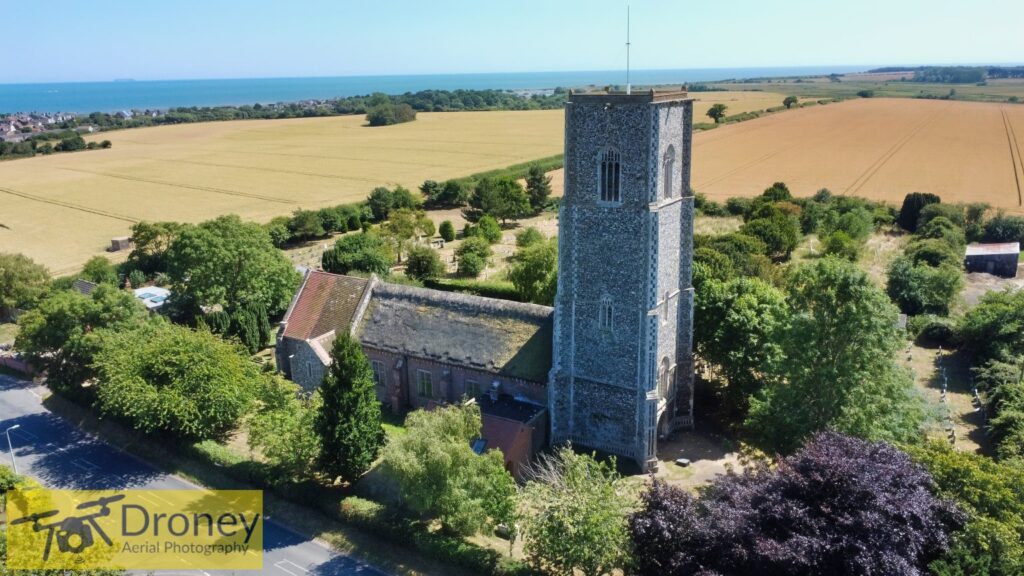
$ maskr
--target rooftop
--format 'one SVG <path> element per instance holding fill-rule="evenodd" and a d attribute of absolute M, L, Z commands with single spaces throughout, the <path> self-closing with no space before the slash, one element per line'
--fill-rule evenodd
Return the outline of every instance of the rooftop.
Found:
<path fill-rule="evenodd" d="M 340 275 L 319 271 L 309 271 L 301 286 L 296 299 L 292 304 L 284 319 L 286 323 L 284 337 L 302 340 L 308 340 L 342 328 L 350 326 L 357 307 L 369 282 L 367 279 Z"/>
<path fill-rule="evenodd" d="M 596 101 L 618 103 L 644 103 L 678 101 L 689 99 L 687 90 L 659 91 L 651 90 L 642 91 L 633 91 L 629 94 L 619 91 L 569 92 L 569 102 L 582 101 Z"/>
<path fill-rule="evenodd" d="M 989 255 L 1014 254 L 1019 254 L 1020 250 L 1020 246 L 1018 242 L 1010 243 L 969 244 L 966 248 L 966 256 Z"/>
<path fill-rule="evenodd" d="M 509 395 L 499 394 L 496 400 L 492 400 L 491 396 L 485 393 L 476 399 L 482 414 L 527 423 L 531 421 L 536 415 L 545 410 L 542 406 L 528 402 L 520 401 Z"/>

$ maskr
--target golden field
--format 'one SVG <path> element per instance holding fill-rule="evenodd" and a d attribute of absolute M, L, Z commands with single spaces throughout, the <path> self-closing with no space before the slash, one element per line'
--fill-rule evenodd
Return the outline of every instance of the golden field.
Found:
<path fill-rule="evenodd" d="M 444 180 L 560 153 L 563 147 L 563 112 L 557 111 L 422 113 L 414 123 L 381 128 L 363 127 L 363 117 L 205 123 L 110 132 L 92 137 L 112 140 L 114 148 L 0 162 L 0 252 L 21 252 L 48 266 L 54 274 L 69 274 L 140 220 L 173 220 L 195 222 L 231 212 L 259 222 L 296 210 L 362 200 L 374 186 L 401 184 L 413 189 L 426 179 Z M 1024 148 L 1024 105 L 902 99 L 861 99 L 783 112 L 695 134 L 693 187 L 714 200 L 758 194 L 773 181 L 785 181 L 797 196 L 811 195 L 820 188 L 899 203 L 908 191 L 933 191 L 948 201 L 983 201 L 1012 212 L 1023 212 L 1020 187 L 1024 184 L 1020 153 Z M 730 114 L 780 105 L 783 95 L 764 92 L 711 92 L 696 94 L 695 119 L 698 123 L 713 102 L 726 102 Z M 562 190 L 560 171 L 553 182 L 557 194 Z"/>

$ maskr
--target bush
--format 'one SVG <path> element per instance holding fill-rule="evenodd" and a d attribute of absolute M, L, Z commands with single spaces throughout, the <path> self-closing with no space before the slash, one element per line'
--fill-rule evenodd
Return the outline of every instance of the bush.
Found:
<path fill-rule="evenodd" d="M 935 203 L 925 205 L 920 211 L 918 216 L 917 229 L 923 228 L 932 220 L 938 217 L 944 217 L 957 226 L 963 228 L 966 223 L 964 206 L 961 204 L 952 204 Z"/>
<path fill-rule="evenodd" d="M 896 259 L 889 267 L 886 290 L 889 296 L 900 308 L 904 313 L 911 314 L 932 313 L 944 315 L 948 313 L 951 304 L 959 292 L 963 282 L 960 269 L 949 265 L 934 267 L 924 264 L 914 264 L 905 256 Z"/>
<path fill-rule="evenodd" d="M 731 215 L 736 216 L 744 216 L 750 208 L 752 201 L 750 198 L 738 197 L 731 197 L 726 202 L 725 210 Z"/>
<path fill-rule="evenodd" d="M 405 272 L 407 276 L 421 281 L 442 276 L 445 271 L 445 267 L 436 251 L 426 246 L 414 246 L 407 255 Z"/>
<path fill-rule="evenodd" d="M 1017 216 L 1010 216 L 1003 214 L 999 214 L 985 223 L 983 231 L 983 242 L 1024 242 L 1024 218 Z"/>
<path fill-rule="evenodd" d="M 439 227 L 439 233 L 442 239 L 448 242 L 454 241 L 456 236 L 456 232 L 454 226 L 450 220 L 444 220 Z"/>
<path fill-rule="evenodd" d="M 528 247 L 541 242 L 544 241 L 544 236 L 535 228 L 529 227 L 516 233 L 516 243 L 517 247 L 522 248 Z"/>
<path fill-rule="evenodd" d="M 459 257 L 458 262 L 458 274 L 465 277 L 475 278 L 479 276 L 486 266 L 486 261 L 477 254 L 470 252 Z"/>
<path fill-rule="evenodd" d="M 324 252 L 322 259 L 322 267 L 325 271 L 337 274 L 347 274 L 353 271 L 386 275 L 394 263 L 394 258 L 385 242 L 377 235 L 371 233 L 350 234 L 339 239 L 332 248 Z"/>
<path fill-rule="evenodd" d="M 485 260 L 492 255 L 492 250 L 488 241 L 480 236 L 473 235 L 463 240 L 455 251 L 455 255 L 460 258 L 471 253 L 477 255 L 480 259 Z"/>
<path fill-rule="evenodd" d="M 948 318 L 928 314 L 909 317 L 907 330 L 919 345 L 931 347 L 943 346 L 948 347 L 958 344 L 956 322 Z"/>
<path fill-rule="evenodd" d="M 854 262 L 859 258 L 861 244 L 852 238 L 844 231 L 839 230 L 823 239 L 823 252 L 828 255 L 836 256 Z"/>
<path fill-rule="evenodd" d="M 906 195 L 897 218 L 897 224 L 902 228 L 910 232 L 916 232 L 921 209 L 930 204 L 937 204 L 941 202 L 940 197 L 934 194 L 928 193 L 915 192 Z"/>
<path fill-rule="evenodd" d="M 481 217 L 476 227 L 479 232 L 480 236 L 487 240 L 488 243 L 494 244 L 500 242 L 502 238 L 502 233 L 501 228 L 497 221 L 493 216 L 486 215 Z"/>
<path fill-rule="evenodd" d="M 134 269 L 129 273 L 128 278 L 130 283 L 133 288 L 137 288 L 141 287 L 146 283 L 147 279 L 145 273 L 138 269 Z"/>
<path fill-rule="evenodd" d="M 857 92 L 857 96 L 861 98 L 870 98 L 874 97 L 874 91 L 872 90 L 862 90 Z"/>

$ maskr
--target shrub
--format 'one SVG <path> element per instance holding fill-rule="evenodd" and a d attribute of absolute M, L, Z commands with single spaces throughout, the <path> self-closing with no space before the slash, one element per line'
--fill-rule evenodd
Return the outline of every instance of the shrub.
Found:
<path fill-rule="evenodd" d="M 516 243 L 517 247 L 524 248 L 544 241 L 544 236 L 535 228 L 529 227 L 516 233 Z"/>
<path fill-rule="evenodd" d="M 353 271 L 386 275 L 394 262 L 394 258 L 385 242 L 377 234 L 367 233 L 347 235 L 339 239 L 332 248 L 324 252 L 322 259 L 322 267 L 325 271 L 338 274 L 347 274 Z"/>
<path fill-rule="evenodd" d="M 952 204 L 934 203 L 923 206 L 919 213 L 917 225 L 917 229 L 923 228 L 932 220 L 938 217 L 944 217 L 957 226 L 963 228 L 966 222 L 965 215 L 965 210 L 963 204 Z"/>
<path fill-rule="evenodd" d="M 1024 218 L 1017 216 L 1010 216 L 1003 214 L 999 214 L 985 223 L 983 230 L 983 241 L 988 242 L 1024 242 Z"/>
<path fill-rule="evenodd" d="M 439 229 L 439 233 L 442 239 L 448 242 L 454 241 L 456 236 L 456 232 L 454 226 L 450 220 L 445 220 L 441 222 Z"/>
<path fill-rule="evenodd" d="M 962 276 L 959 268 L 948 265 L 934 267 L 924 264 L 914 264 L 905 256 L 896 259 L 889 267 L 886 290 L 890 298 L 907 314 L 935 313 L 944 315 L 948 313 L 951 304 L 962 286 Z"/>
<path fill-rule="evenodd" d="M 841 258 L 855 262 L 859 257 L 861 244 L 852 238 L 844 231 L 839 230 L 824 238 L 823 243 L 823 252 L 828 255 L 832 255 Z"/>
<path fill-rule="evenodd" d="M 907 258 L 914 264 L 925 264 L 932 266 L 948 265 L 959 268 L 963 259 L 962 254 L 947 242 L 940 239 L 920 239 L 912 242 L 908 245 L 904 253 Z"/>
<path fill-rule="evenodd" d="M 926 314 L 911 317 L 908 321 L 908 331 L 918 344 L 931 347 L 944 346 L 948 347 L 958 343 L 956 327 L 956 322 L 949 318 Z"/>
<path fill-rule="evenodd" d="M 488 241 L 482 237 L 474 235 L 467 238 L 456 248 L 455 255 L 460 258 L 471 253 L 475 254 L 480 258 L 485 260 L 492 255 L 492 250 Z"/>
<path fill-rule="evenodd" d="M 424 280 L 438 277 L 444 274 L 445 268 L 437 252 L 429 247 L 423 246 L 414 246 L 407 255 L 405 272 L 407 276 L 419 280 Z"/>
<path fill-rule="evenodd" d="M 725 207 L 727 212 L 731 215 L 736 216 L 744 216 L 751 206 L 752 201 L 750 198 L 738 197 L 732 197 L 727 199 Z"/>
<path fill-rule="evenodd" d="M 488 243 L 494 244 L 500 242 L 502 237 L 502 233 L 501 228 L 496 219 L 491 216 L 486 215 L 481 217 L 476 227 L 478 229 L 480 236 L 487 240 Z"/>
<path fill-rule="evenodd" d="M 966 242 L 965 234 L 962 228 L 959 227 L 943 216 L 939 216 L 934 218 L 917 230 L 917 237 L 923 239 L 941 239 L 950 245 L 950 247 L 958 252 L 963 249 Z"/>
<path fill-rule="evenodd" d="M 128 278 L 130 283 L 133 288 L 137 288 L 141 287 L 146 283 L 147 279 L 145 273 L 138 269 L 134 269 L 129 273 Z"/>
<path fill-rule="evenodd" d="M 934 194 L 929 193 L 913 192 L 905 196 L 904 200 L 897 219 L 897 224 L 902 228 L 910 232 L 916 232 L 921 209 L 930 204 L 937 204 L 941 202 L 940 197 Z"/>
<path fill-rule="evenodd" d="M 458 274 L 465 277 L 475 278 L 479 276 L 486 266 L 486 261 L 476 253 L 470 252 L 458 257 Z"/>
<path fill-rule="evenodd" d="M 861 90 L 857 92 L 857 96 L 861 98 L 870 98 L 874 97 L 874 91 L 872 90 Z"/>

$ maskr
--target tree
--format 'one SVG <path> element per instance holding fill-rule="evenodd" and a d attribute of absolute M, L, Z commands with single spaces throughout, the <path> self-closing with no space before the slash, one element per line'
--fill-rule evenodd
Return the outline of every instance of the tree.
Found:
<path fill-rule="evenodd" d="M 497 221 L 494 217 L 485 214 L 479 221 L 476 228 L 480 236 L 487 240 L 490 244 L 494 244 L 500 242 L 502 238 L 502 233 L 501 228 Z"/>
<path fill-rule="evenodd" d="M 990 291 L 982 296 L 977 306 L 968 311 L 962 319 L 957 331 L 963 343 L 963 349 L 974 357 L 976 366 L 990 359 L 1004 360 L 1016 357 L 1024 353 L 1024 291 Z"/>
<path fill-rule="evenodd" d="M 912 232 L 916 231 L 920 213 L 926 205 L 941 202 L 940 197 L 934 194 L 928 193 L 915 192 L 906 195 L 897 218 L 897 224 L 905 230 Z"/>
<path fill-rule="evenodd" d="M 769 202 L 774 203 L 792 200 L 792 195 L 787 185 L 783 182 L 775 182 L 762 193 L 761 198 Z"/>
<path fill-rule="evenodd" d="M 293 214 L 289 222 L 288 227 L 292 237 L 297 239 L 304 240 L 326 236 L 327 232 L 324 228 L 322 220 L 318 212 L 309 210 L 296 210 Z"/>
<path fill-rule="evenodd" d="M 442 184 L 431 180 L 426 180 L 420 189 L 426 200 L 425 203 L 428 207 L 435 208 L 453 208 L 465 205 L 469 198 L 469 192 L 466 186 L 459 181 L 453 180 L 448 180 Z"/>
<path fill-rule="evenodd" d="M 521 298 L 525 301 L 538 304 L 549 305 L 553 304 L 557 285 L 557 268 L 558 260 L 557 239 L 553 239 L 520 249 L 508 274 L 509 279 L 515 287 Z"/>
<path fill-rule="evenodd" d="M 511 177 L 498 177 L 496 178 L 483 178 L 477 183 L 469 200 L 469 208 L 463 211 L 465 216 L 469 221 L 475 222 L 485 215 L 489 215 L 504 222 L 510 219 L 519 219 L 529 214 L 531 209 L 529 198 L 521 185 Z"/>
<path fill-rule="evenodd" d="M 286 309 L 301 277 L 286 256 L 274 247 L 265 229 L 256 223 L 243 222 L 237 215 L 221 217 L 181 230 L 167 251 L 168 271 L 173 291 L 199 305 L 220 305 L 228 307 L 242 303 L 261 304 L 271 316 Z"/>
<path fill-rule="evenodd" d="M 964 518 L 951 502 L 940 500 L 931 493 L 932 478 L 904 453 L 884 442 L 869 443 L 828 431 L 812 438 L 805 447 L 773 468 L 762 464 L 747 468 L 742 474 L 719 475 L 696 498 L 682 489 L 657 481 L 642 496 L 641 509 L 630 518 L 630 529 L 639 575 L 680 576 L 695 574 L 740 576 L 770 574 L 827 574 L 836 576 L 874 574 L 918 576 L 949 547 L 949 534 L 960 526 Z"/>
<path fill-rule="evenodd" d="M 333 477 L 339 476 L 353 484 L 370 468 L 384 443 L 385 437 L 381 422 L 381 407 L 376 395 L 372 369 L 359 343 L 347 334 L 342 334 L 335 339 L 331 353 L 332 362 L 320 388 L 322 403 L 315 419 L 315 428 L 321 444 L 320 463 L 323 470 Z"/>
<path fill-rule="evenodd" d="M 450 242 L 454 241 L 456 236 L 456 232 L 454 226 L 450 220 L 445 220 L 441 222 L 439 229 L 439 233 L 442 239 L 446 242 Z"/>
<path fill-rule="evenodd" d="M 728 107 L 724 104 L 720 103 L 717 103 L 712 105 L 710 109 L 706 113 L 709 118 L 713 119 L 716 124 L 720 123 L 721 119 L 724 118 Z"/>
<path fill-rule="evenodd" d="M 530 204 L 534 211 L 541 211 L 547 204 L 548 199 L 551 193 L 551 177 L 547 175 L 539 164 L 532 164 L 529 168 L 526 180 L 526 190 L 529 197 Z"/>
<path fill-rule="evenodd" d="M 471 447 L 471 442 L 481 435 L 481 419 L 479 407 L 474 404 L 440 406 L 429 411 L 419 410 L 411 412 L 406 419 L 406 434 L 393 438 L 383 450 L 383 469 L 385 474 L 395 481 L 406 505 L 416 513 L 438 519 L 449 531 L 468 536 L 499 524 L 511 525 L 517 489 L 514 479 L 505 469 L 502 452 L 492 449 L 478 456 Z"/>
<path fill-rule="evenodd" d="M 528 227 L 515 234 L 517 248 L 524 248 L 543 242 L 545 239 L 542 233 L 534 227 Z"/>
<path fill-rule="evenodd" d="M 101 344 L 93 363 L 98 375 L 97 407 L 103 413 L 127 422 L 135 429 L 145 433 L 165 432 L 182 439 L 199 439 L 218 438 L 232 429 L 255 401 L 256 382 L 267 376 L 234 346 L 205 331 L 195 331 L 163 321 L 147 323 L 133 330 L 103 330 L 100 335 Z"/>
<path fill-rule="evenodd" d="M 486 267 L 487 262 L 476 253 L 470 252 L 458 257 L 457 272 L 460 276 L 471 278 L 475 278 L 479 276 Z"/>
<path fill-rule="evenodd" d="M 828 428 L 863 438 L 903 441 L 917 436 L 923 414 L 909 374 L 895 363 L 895 356 L 904 343 L 896 326 L 897 311 L 866 274 L 850 262 L 827 257 L 801 266 L 792 273 L 789 284 L 790 324 L 782 337 L 783 357 L 773 384 L 753 398 L 746 424 L 765 449 L 785 453 L 794 451 L 803 440 L 818 431 Z"/>
<path fill-rule="evenodd" d="M 701 288 L 694 315 L 694 337 L 700 357 L 717 366 L 727 380 L 726 399 L 732 409 L 745 412 L 749 397 L 760 389 L 777 371 L 782 355 L 781 339 L 787 327 L 790 313 L 783 293 L 772 285 L 755 278 L 738 277 L 727 281 L 708 280 Z"/>
<path fill-rule="evenodd" d="M 982 240 L 985 242 L 1024 242 L 1024 218 L 1017 216 L 1010 216 L 999 213 L 984 224 Z"/>
<path fill-rule="evenodd" d="M 142 270 L 147 273 L 166 272 L 168 267 L 166 257 L 166 252 L 175 239 L 188 225 L 172 222 L 150 222 L 142 221 L 133 225 L 131 229 L 131 238 L 133 249 L 128 257 L 126 265 L 132 268 Z"/>
<path fill-rule="evenodd" d="M 860 256 L 861 244 L 852 238 L 844 230 L 838 230 L 830 235 L 826 236 L 822 239 L 823 249 L 824 254 L 848 260 L 852 262 L 856 262 Z"/>
<path fill-rule="evenodd" d="M 798 98 L 795 96 L 788 96 L 783 99 L 783 104 L 788 110 L 794 105 L 798 103 Z"/>
<path fill-rule="evenodd" d="M 339 239 L 332 248 L 325 251 L 322 257 L 322 268 L 328 272 L 338 274 L 348 274 L 353 271 L 386 275 L 395 262 L 392 252 L 383 240 L 375 233 L 349 234 Z"/>
<path fill-rule="evenodd" d="M 442 276 L 445 272 L 445 267 L 436 251 L 426 246 L 415 246 L 410 251 L 407 259 L 405 272 L 408 277 L 421 280 L 433 279 Z"/>
<path fill-rule="evenodd" d="M 37 366 L 47 368 L 50 383 L 67 389 L 82 382 L 93 375 L 91 364 L 100 344 L 95 331 L 106 328 L 116 331 L 130 331 L 147 321 L 149 315 L 142 303 L 129 292 L 105 284 L 97 287 L 91 295 L 86 296 L 74 291 L 56 291 L 43 298 L 34 309 L 18 318 L 19 331 L 16 337 L 16 346 Z"/>
<path fill-rule="evenodd" d="M 905 255 L 893 261 L 888 270 L 887 293 L 903 312 L 912 315 L 926 313 L 944 315 L 948 313 L 950 306 L 959 293 L 963 285 L 962 275 L 959 268 L 949 264 L 942 264 L 938 266 L 932 266 L 926 263 L 915 264 Z"/>
<path fill-rule="evenodd" d="M 740 229 L 740 233 L 761 239 L 765 244 L 769 255 L 776 258 L 788 258 L 799 242 L 800 236 L 799 226 L 794 219 L 784 214 L 779 213 L 770 217 L 753 219 L 745 223 Z"/>
<path fill-rule="evenodd" d="M 83 268 L 81 274 L 81 278 L 99 284 L 109 284 L 115 286 L 119 285 L 118 272 L 108 259 L 102 256 L 96 256 L 87 261 Z"/>
<path fill-rule="evenodd" d="M 321 452 L 320 439 L 315 428 L 315 420 L 321 409 L 322 402 L 319 391 L 305 398 L 301 397 L 298 385 L 275 377 L 272 384 L 279 388 L 278 401 L 271 403 L 264 400 L 260 408 L 249 421 L 248 441 L 250 449 L 259 451 L 280 473 L 274 480 L 285 481 L 310 477 L 316 468 Z"/>
<path fill-rule="evenodd" d="M 30 307 L 43 293 L 49 278 L 49 274 L 46 268 L 21 254 L 0 253 L 0 319 L 4 318 L 13 308 Z"/>
<path fill-rule="evenodd" d="M 483 238 L 479 236 L 473 236 L 464 239 L 455 251 L 455 254 L 458 261 L 458 274 L 469 277 L 477 277 L 482 272 L 486 265 L 487 260 L 492 254 L 490 244 Z"/>
<path fill-rule="evenodd" d="M 391 211 L 404 208 L 413 210 L 419 207 L 419 201 L 410 190 L 398 185 L 393 191 L 385 187 L 378 187 L 373 190 L 367 200 L 367 204 L 374 221 L 380 222 L 388 219 Z"/>
<path fill-rule="evenodd" d="M 955 501 L 966 514 L 967 520 L 963 528 L 953 534 L 950 549 L 929 566 L 932 573 L 941 576 L 980 574 L 995 576 L 1009 576 L 1024 573 L 1024 468 L 1018 463 L 998 463 L 988 457 L 957 451 L 944 442 L 934 441 L 905 447 L 911 457 L 926 468 L 933 478 L 937 496 Z"/>
<path fill-rule="evenodd" d="M 417 223 L 420 216 L 411 209 L 403 208 L 392 211 L 387 222 L 382 225 L 383 232 L 385 237 L 391 240 L 394 246 L 399 263 L 405 251 L 405 247 L 417 232 Z"/>
<path fill-rule="evenodd" d="M 585 576 L 600 576 L 628 566 L 630 545 L 626 514 L 632 505 L 613 462 L 599 462 L 589 455 L 577 454 L 569 447 L 564 447 L 549 455 L 541 455 L 527 474 L 529 481 L 524 492 L 525 542 L 524 551 L 532 564 L 538 569 L 553 574 L 571 574 L 577 571 Z"/>

